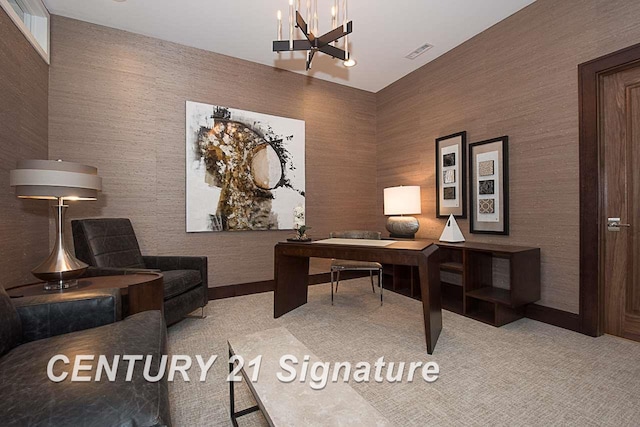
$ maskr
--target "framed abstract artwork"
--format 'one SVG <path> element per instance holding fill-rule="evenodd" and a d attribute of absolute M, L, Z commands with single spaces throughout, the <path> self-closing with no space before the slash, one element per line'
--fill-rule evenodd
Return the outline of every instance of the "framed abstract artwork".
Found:
<path fill-rule="evenodd" d="M 470 233 L 509 235 L 509 229 L 508 145 L 508 136 L 475 143 L 469 145 L 469 163 L 471 198 L 470 221 Z"/>
<path fill-rule="evenodd" d="M 447 218 L 452 214 L 458 218 L 467 218 L 466 196 L 467 194 L 466 183 L 466 154 L 467 136 L 465 131 L 436 139 L 436 218 Z"/>
<path fill-rule="evenodd" d="M 304 121 L 195 102 L 186 102 L 186 232 L 221 231 L 281 230 L 294 230 L 295 211 L 305 208 L 305 125 Z"/>

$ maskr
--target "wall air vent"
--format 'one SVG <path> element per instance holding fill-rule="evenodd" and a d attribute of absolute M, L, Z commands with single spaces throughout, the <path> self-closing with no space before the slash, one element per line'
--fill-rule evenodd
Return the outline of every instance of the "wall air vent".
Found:
<path fill-rule="evenodd" d="M 405 58 L 412 60 L 416 59 L 419 56 L 429 50 L 434 46 L 429 44 L 424 44 L 416 49 L 405 56 Z"/>

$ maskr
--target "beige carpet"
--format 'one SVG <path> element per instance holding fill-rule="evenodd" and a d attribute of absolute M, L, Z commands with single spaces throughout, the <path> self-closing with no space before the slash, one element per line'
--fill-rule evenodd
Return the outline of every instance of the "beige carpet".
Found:
<path fill-rule="evenodd" d="M 495 328 L 449 312 L 443 312 L 444 327 L 433 356 L 426 355 L 421 317 L 422 309 L 420 302 L 385 291 L 385 305 L 380 307 L 378 298 L 372 295 L 368 278 L 341 283 L 335 306 L 330 306 L 330 285 L 311 286 L 308 304 L 278 319 L 273 319 L 273 292 L 209 302 L 206 320 L 187 319 L 169 329 L 170 350 L 174 354 L 220 355 L 206 383 L 176 381 L 169 386 L 174 426 L 230 426 L 227 375 L 227 337 L 284 326 L 323 361 L 373 362 L 382 355 L 389 362 L 435 361 L 440 365 L 441 376 L 435 383 L 430 384 L 418 379 L 411 383 L 351 383 L 352 387 L 397 426 L 448 425 L 544 426 L 555 425 L 597 426 L 640 426 L 640 344 L 610 336 L 595 339 L 528 319 L 524 319 L 501 328 Z M 238 410 L 254 403 L 244 383 L 236 387 Z M 259 412 L 239 419 L 240 426 L 267 425 Z"/>

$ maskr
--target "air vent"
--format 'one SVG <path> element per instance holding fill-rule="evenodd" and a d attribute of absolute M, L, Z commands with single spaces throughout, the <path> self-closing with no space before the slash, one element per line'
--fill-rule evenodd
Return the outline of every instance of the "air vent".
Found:
<path fill-rule="evenodd" d="M 429 44 L 424 44 L 416 49 L 405 56 L 405 58 L 412 60 L 416 59 L 419 56 L 432 48 L 433 46 Z"/>

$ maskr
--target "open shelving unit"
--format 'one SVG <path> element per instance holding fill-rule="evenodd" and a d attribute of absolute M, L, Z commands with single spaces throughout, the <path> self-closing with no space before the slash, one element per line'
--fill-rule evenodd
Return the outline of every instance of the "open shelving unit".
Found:
<path fill-rule="evenodd" d="M 500 326 L 524 317 L 524 311 L 527 304 L 534 303 L 540 299 L 540 248 L 470 243 L 455 244 L 437 243 L 441 250 L 441 259 L 440 270 L 449 276 L 453 275 L 457 280 L 447 280 L 441 276 L 442 304 L 443 308 L 495 326 Z M 509 289 L 494 286 L 493 272 L 494 258 L 508 259 L 509 269 Z"/>
<path fill-rule="evenodd" d="M 526 304 L 534 303 L 540 299 L 540 248 L 474 243 L 470 242 L 457 244 L 436 242 L 440 250 L 441 292 L 442 308 L 494 326 L 501 326 L 524 317 Z M 384 282 L 384 288 L 415 299 L 420 299 L 419 273 L 417 267 L 394 265 L 383 265 Z M 495 258 L 507 259 L 509 267 L 508 289 L 496 286 L 493 269 Z"/>

